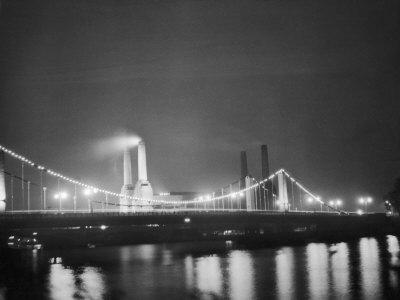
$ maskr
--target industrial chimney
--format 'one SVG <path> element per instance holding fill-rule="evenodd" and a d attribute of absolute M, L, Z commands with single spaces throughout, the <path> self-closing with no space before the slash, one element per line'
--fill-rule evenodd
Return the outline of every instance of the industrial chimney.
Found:
<path fill-rule="evenodd" d="M 123 160 L 124 178 L 124 185 L 122 186 L 121 193 L 123 195 L 125 195 L 120 198 L 120 211 L 123 212 L 128 212 L 129 210 L 129 206 L 132 201 L 126 196 L 133 196 L 133 190 L 134 190 L 132 182 L 131 158 L 131 157 L 129 149 L 125 149 L 124 154 Z"/>
<path fill-rule="evenodd" d="M 130 152 L 127 148 L 124 152 L 124 185 L 132 185 L 132 178 L 131 163 L 131 159 Z"/>
<path fill-rule="evenodd" d="M 241 178 L 245 178 L 248 174 L 247 159 L 247 155 L 246 151 L 241 151 L 240 155 L 241 161 Z"/>
<path fill-rule="evenodd" d="M 147 167 L 146 156 L 145 143 L 142 141 L 140 141 L 138 145 L 138 180 L 141 181 L 147 181 Z"/>
<path fill-rule="evenodd" d="M 261 156 L 262 174 L 262 179 L 268 178 L 270 174 L 269 171 L 269 162 L 268 153 L 268 149 L 267 145 L 261 145 Z"/>
<path fill-rule="evenodd" d="M 134 193 L 135 197 L 142 198 L 148 200 L 153 200 L 153 191 L 150 182 L 148 181 L 147 174 L 146 150 L 144 141 L 140 141 L 138 145 L 138 180 L 136 184 Z M 152 209 L 150 201 L 139 201 L 138 204 L 143 207 L 145 205 L 147 209 Z"/>

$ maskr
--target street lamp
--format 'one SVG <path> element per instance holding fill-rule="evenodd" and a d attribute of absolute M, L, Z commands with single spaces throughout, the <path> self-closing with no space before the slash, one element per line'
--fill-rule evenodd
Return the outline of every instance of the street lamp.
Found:
<path fill-rule="evenodd" d="M 63 210 L 62 209 L 62 200 L 66 199 L 68 196 L 69 195 L 65 192 L 59 192 L 54 195 L 54 199 L 59 200 L 59 211 Z"/>
<path fill-rule="evenodd" d="M 84 190 L 84 195 L 89 196 L 92 194 L 92 190 L 87 188 L 87 189 Z"/>
<path fill-rule="evenodd" d="M 385 203 L 386 210 L 387 210 L 389 214 L 393 214 L 393 208 L 391 203 L 389 202 L 391 201 L 386 200 Z"/>
<path fill-rule="evenodd" d="M 329 211 L 329 207 L 333 208 L 335 204 L 335 202 L 331 200 L 330 202 L 329 200 L 329 205 L 328 209 Z"/>
<path fill-rule="evenodd" d="M 88 188 L 87 187 L 84 191 L 84 195 L 87 196 L 88 204 L 88 212 L 92 211 L 91 210 L 91 202 L 90 197 L 92 194 L 92 190 Z"/>
<path fill-rule="evenodd" d="M 366 203 L 366 199 L 362 198 L 359 198 L 359 203 L 364 206 L 364 210 L 365 209 Z"/>
<path fill-rule="evenodd" d="M 335 206 L 336 204 L 336 208 L 337 210 L 339 206 L 340 207 L 342 204 L 342 200 L 338 199 L 337 201 L 336 199 Z"/>
<path fill-rule="evenodd" d="M 367 198 L 366 207 L 366 212 L 368 212 L 368 204 L 372 203 L 372 198 L 370 197 Z"/>
<path fill-rule="evenodd" d="M 312 197 L 308 197 L 307 200 L 307 201 L 309 204 L 313 204 L 312 208 L 315 213 L 314 199 Z"/>
<path fill-rule="evenodd" d="M 367 211 L 368 213 L 368 204 L 372 203 L 372 201 L 373 201 L 371 197 L 367 197 L 363 198 L 363 197 L 359 199 L 359 203 L 363 205 L 366 213 Z"/>
<path fill-rule="evenodd" d="M 46 204 L 47 200 L 47 187 L 43 187 L 43 208 L 46 212 L 47 208 L 47 202 Z"/>

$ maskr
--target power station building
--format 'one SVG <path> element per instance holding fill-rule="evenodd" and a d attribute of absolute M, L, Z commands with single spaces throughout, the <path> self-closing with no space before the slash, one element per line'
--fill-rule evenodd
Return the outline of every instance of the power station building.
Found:
<path fill-rule="evenodd" d="M 120 193 L 125 196 L 120 198 L 120 212 L 144 211 L 143 210 L 147 211 L 162 205 L 156 205 L 150 202 L 152 199 L 157 200 L 180 201 L 192 199 L 198 196 L 198 193 L 186 192 L 167 192 L 155 194 L 154 195 L 152 186 L 148 179 L 147 171 L 146 148 L 143 140 L 138 143 L 138 179 L 135 185 L 133 185 L 132 174 L 132 170 L 131 153 L 129 149 L 125 149 L 123 159 L 124 182 Z M 148 201 L 133 200 L 128 197 L 135 197 L 148 200 Z"/>
<path fill-rule="evenodd" d="M 129 149 L 124 150 L 124 183 L 121 190 L 120 207 L 120 212 L 147 211 L 156 208 L 174 208 L 173 205 L 158 204 L 156 204 L 151 200 L 166 200 L 166 202 L 180 202 L 184 200 L 190 200 L 195 198 L 205 196 L 199 193 L 185 192 L 167 192 L 156 194 L 153 193 L 153 189 L 147 177 L 147 171 L 146 150 L 144 141 L 138 142 L 138 179 L 135 185 L 133 185 L 132 177 L 131 156 Z M 251 211 L 257 209 L 257 195 L 255 195 L 255 190 L 250 188 L 257 180 L 249 175 L 247 165 L 247 154 L 245 150 L 240 153 L 241 169 L 241 176 L 240 180 L 227 186 L 216 192 L 211 193 L 213 197 L 218 197 L 222 196 L 245 189 L 242 198 L 236 201 L 241 203 L 239 206 L 246 210 Z M 286 178 L 282 172 L 277 175 L 277 187 L 274 183 L 268 182 L 262 185 L 263 192 L 268 191 L 275 200 L 281 211 L 286 211 L 290 209 L 288 199 Z M 270 175 L 267 145 L 261 145 L 261 167 L 262 179 L 266 179 Z M 186 208 L 196 208 L 194 204 L 187 204 Z M 259 191 L 261 200 L 266 196 Z M 208 208 L 207 204 L 203 204 L 204 208 Z M 138 198 L 138 200 L 134 200 L 130 197 Z M 222 208 L 224 204 L 222 200 Z M 211 198 L 211 195 L 206 196 Z"/>
<path fill-rule="evenodd" d="M 145 209 L 146 210 L 152 209 L 152 204 L 148 201 L 133 200 L 128 197 L 135 197 L 143 199 L 152 200 L 153 198 L 153 190 L 151 185 L 147 177 L 147 170 L 146 153 L 145 144 L 143 140 L 138 143 L 138 180 L 133 187 L 132 175 L 131 162 L 131 157 L 129 149 L 125 149 L 124 154 L 124 161 L 123 165 L 124 171 L 124 183 L 121 190 L 121 194 L 125 196 L 120 198 L 120 211 L 123 212 L 141 210 Z"/>

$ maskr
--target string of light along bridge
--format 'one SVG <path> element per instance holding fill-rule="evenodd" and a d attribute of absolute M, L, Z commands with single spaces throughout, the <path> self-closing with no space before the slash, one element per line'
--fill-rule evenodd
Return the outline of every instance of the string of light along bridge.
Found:
<path fill-rule="evenodd" d="M 60 180 L 63 180 L 72 184 L 89 190 L 95 193 L 100 193 L 106 195 L 106 202 L 108 196 L 120 198 L 124 197 L 128 199 L 136 201 L 140 203 L 145 203 L 163 205 L 183 206 L 213 203 L 227 199 L 233 200 L 234 199 L 243 198 L 246 192 L 253 191 L 262 188 L 266 190 L 267 183 L 271 183 L 272 189 L 272 196 L 276 196 L 274 193 L 274 178 L 280 174 L 282 174 L 288 178 L 292 184 L 292 196 L 294 198 L 293 185 L 295 185 L 308 196 L 309 201 L 314 201 L 322 206 L 336 210 L 335 208 L 322 201 L 321 198 L 312 193 L 296 180 L 283 169 L 279 170 L 268 177 L 258 181 L 254 178 L 252 178 L 254 183 L 244 188 L 240 188 L 236 191 L 231 192 L 217 196 L 213 193 L 207 195 L 196 197 L 190 200 L 181 200 L 181 201 L 162 199 L 149 199 L 117 193 L 94 186 L 64 175 L 31 160 L 20 154 L 1 145 L 0 146 L 0 151 L 3 151 L 11 157 L 20 161 L 22 165 L 22 183 L 24 180 L 24 174 L 23 170 L 25 164 L 31 167 Z M 121 204 L 117 203 L 108 202 L 107 205 L 121 206 Z M 264 204 L 264 209 L 267 210 L 267 204 Z M 135 206 L 129 204 L 125 206 Z"/>

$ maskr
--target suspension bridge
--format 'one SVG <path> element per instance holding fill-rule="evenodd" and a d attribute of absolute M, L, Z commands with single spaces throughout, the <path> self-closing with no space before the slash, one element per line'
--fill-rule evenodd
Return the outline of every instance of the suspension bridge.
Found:
<path fill-rule="evenodd" d="M 33 235 L 49 246 L 99 244 L 204 240 L 232 240 L 251 239 L 272 241 L 277 240 L 293 240 L 326 235 L 328 232 L 330 236 L 349 234 L 348 228 L 352 228 L 358 234 L 378 229 L 377 224 L 386 224 L 378 228 L 383 230 L 389 226 L 384 215 L 369 215 L 362 217 L 341 210 L 338 203 L 332 204 L 324 201 L 308 189 L 285 170 L 281 169 L 264 178 L 258 180 L 250 176 L 246 176 L 210 193 L 199 194 L 190 199 L 175 200 L 164 196 L 151 198 L 139 197 L 107 190 L 64 175 L 32 160 L 10 149 L 0 145 L 0 199 L 2 206 L 0 216 L 0 240 L 12 243 L 15 236 L 32 238 Z"/>
<path fill-rule="evenodd" d="M 231 212 L 237 211 L 258 212 L 262 211 L 267 212 L 328 212 L 345 213 L 336 205 L 331 205 L 325 202 L 306 188 L 285 170 L 281 169 L 267 177 L 259 180 L 249 175 L 210 193 L 200 194 L 192 199 L 173 200 L 161 197 L 148 199 L 109 191 L 80 181 L 62 174 L 33 161 L 7 148 L 0 145 L 0 154 L 2 162 L 1 170 L 3 177 L 3 212 L 7 214 L 28 214 L 89 213 L 119 212 L 124 213 L 146 212 L 197 211 L 208 212 L 212 211 Z M 8 170 L 5 162 L 6 155 L 20 165 L 12 171 Z M 120 198 L 132 200 L 131 204 L 121 204 Z M 81 207 L 83 202 L 87 208 Z"/>

